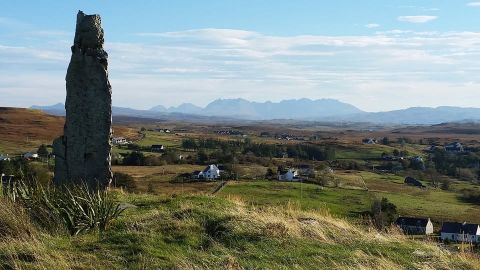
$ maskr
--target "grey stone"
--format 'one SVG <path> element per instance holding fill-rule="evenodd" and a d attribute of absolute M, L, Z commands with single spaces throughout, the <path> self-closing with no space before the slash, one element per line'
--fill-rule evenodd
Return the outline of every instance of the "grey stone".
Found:
<path fill-rule="evenodd" d="M 59 185 L 84 182 L 93 187 L 99 186 L 104 187 L 108 185 L 112 178 L 111 165 L 111 135 L 112 113 L 111 86 L 108 79 L 107 62 L 108 54 L 103 50 L 104 34 L 101 24 L 101 19 L 99 15 L 85 15 L 82 11 L 78 11 L 74 44 L 71 48 L 72 54 L 66 77 L 66 88 L 67 94 L 65 106 L 66 112 L 66 120 L 64 128 L 64 135 L 54 140 L 55 168 L 54 183 Z"/>

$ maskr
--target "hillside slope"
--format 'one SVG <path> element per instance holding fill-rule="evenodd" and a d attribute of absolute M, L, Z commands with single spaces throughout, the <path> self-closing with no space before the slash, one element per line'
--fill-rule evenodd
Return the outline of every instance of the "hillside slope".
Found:
<path fill-rule="evenodd" d="M 36 149 L 41 143 L 50 144 L 54 138 L 60 136 L 63 132 L 64 118 L 62 117 L 50 115 L 38 110 L 18 108 L 0 108 L 0 127 L 2 139 L 0 141 L 0 152 L 15 153 Z"/>
<path fill-rule="evenodd" d="M 64 117 L 51 115 L 35 109 L 0 107 L 0 153 L 16 154 L 28 151 L 33 151 L 37 149 L 40 144 L 51 144 L 54 139 L 63 133 L 64 121 Z M 114 131 L 116 136 L 133 137 L 137 135 L 135 131 L 125 126 L 114 126 Z"/>
<path fill-rule="evenodd" d="M 104 235 L 87 234 L 73 237 L 53 236 L 30 229 L 25 218 L 17 222 L 19 230 L 6 230 L 7 234 L 0 233 L 0 268 L 11 269 L 200 269 L 480 269 L 480 261 L 474 255 L 454 253 L 445 250 L 432 243 L 412 240 L 394 232 L 388 235 L 360 227 L 321 211 L 305 212 L 292 205 L 285 207 L 256 208 L 237 200 L 203 196 L 175 197 L 169 198 L 150 195 L 135 195 L 118 193 L 118 200 L 138 206 L 127 211 Z M 0 224 L 12 224 L 7 215 L 1 215 Z"/>

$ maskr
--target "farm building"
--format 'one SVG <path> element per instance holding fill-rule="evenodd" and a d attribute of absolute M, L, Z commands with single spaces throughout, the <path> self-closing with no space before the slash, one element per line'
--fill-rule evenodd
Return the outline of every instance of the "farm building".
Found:
<path fill-rule="evenodd" d="M 151 148 L 151 152 L 163 152 L 165 148 L 163 145 L 152 145 Z"/>
<path fill-rule="evenodd" d="M 214 180 L 219 178 L 221 174 L 221 170 L 216 166 L 218 165 L 210 164 L 212 165 L 208 165 L 205 169 L 201 171 L 197 171 L 193 172 L 193 178 L 197 179 L 201 179 Z"/>
<path fill-rule="evenodd" d="M 462 144 L 458 142 L 453 142 L 446 145 L 445 146 L 445 151 L 449 152 L 453 152 L 455 153 L 460 152 L 464 152 L 464 148 Z"/>
<path fill-rule="evenodd" d="M 480 243 L 480 224 L 473 224 L 453 222 L 446 222 L 442 224 L 441 233 L 441 239 L 444 241 L 467 242 L 470 243 Z"/>
<path fill-rule="evenodd" d="M 122 145 L 127 144 L 127 140 L 123 137 L 116 137 L 112 138 L 112 143 L 115 145 Z"/>
<path fill-rule="evenodd" d="M 362 143 L 365 144 L 377 144 L 377 140 L 374 138 L 366 138 L 362 140 Z"/>
<path fill-rule="evenodd" d="M 425 186 L 418 180 L 412 177 L 409 176 L 405 178 L 404 183 L 408 185 L 419 187 L 421 188 L 425 188 Z"/>
<path fill-rule="evenodd" d="M 298 174 L 297 170 L 291 168 L 283 171 L 279 171 L 278 176 L 278 180 L 281 181 L 299 181 Z"/>
<path fill-rule="evenodd" d="M 28 152 L 24 154 L 23 157 L 24 159 L 29 160 L 40 158 L 38 157 L 40 156 L 36 153 Z"/>
<path fill-rule="evenodd" d="M 428 235 L 433 233 L 433 225 L 430 219 L 429 218 L 425 218 L 403 217 L 399 217 L 396 221 L 396 225 L 402 229 L 402 230 L 405 234 L 420 235 Z"/>

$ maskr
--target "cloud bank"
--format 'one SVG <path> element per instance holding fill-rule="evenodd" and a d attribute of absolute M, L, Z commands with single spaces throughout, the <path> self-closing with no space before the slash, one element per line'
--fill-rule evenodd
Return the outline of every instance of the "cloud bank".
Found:
<path fill-rule="evenodd" d="M 367 111 L 380 111 L 415 106 L 436 106 L 441 105 L 478 106 L 480 80 L 478 76 L 480 67 L 480 32 L 420 32 L 400 30 L 380 31 L 370 35 L 332 36 L 324 35 L 273 36 L 247 30 L 206 28 L 174 32 L 131 33 L 133 42 L 107 41 L 106 48 L 109 54 L 109 68 L 115 105 L 147 108 L 160 104 L 168 106 L 189 102 L 199 105 L 204 105 L 216 98 L 242 98 L 259 101 L 299 98 L 334 98 L 351 103 Z M 32 46 L 13 46 L 0 43 L 0 66 L 4 71 L 0 76 L 1 106 L 28 106 L 32 104 L 50 104 L 65 100 L 65 75 L 70 55 L 68 34 L 44 31 L 36 35 L 50 35 L 49 43 L 31 33 L 28 37 L 36 39 Z"/>

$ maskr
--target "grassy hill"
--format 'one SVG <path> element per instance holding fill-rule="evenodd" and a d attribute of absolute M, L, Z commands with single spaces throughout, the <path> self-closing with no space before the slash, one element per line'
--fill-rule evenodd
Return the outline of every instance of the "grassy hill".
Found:
<path fill-rule="evenodd" d="M 136 195 L 116 192 L 118 201 L 131 203 L 137 207 L 128 209 L 103 235 L 91 233 L 70 237 L 49 234 L 35 229 L 21 209 L 12 209 L 4 200 L 0 205 L 0 268 L 7 269 L 480 269 L 480 261 L 468 253 L 452 253 L 432 243 L 408 239 L 394 230 L 387 234 L 352 224 L 346 220 L 333 217 L 324 209 L 305 211 L 293 205 L 265 207 L 255 207 L 237 199 L 201 195 L 168 197 L 152 195 Z"/>
<path fill-rule="evenodd" d="M 50 115 L 38 110 L 33 109 L 17 108 L 0 107 L 0 128 L 1 132 L 0 136 L 0 153 L 17 154 L 27 151 L 32 151 L 37 149 L 40 144 L 51 144 L 54 139 L 63 133 L 64 121 L 64 117 Z M 122 126 L 114 126 L 114 131 L 116 136 L 133 137 L 137 136 L 136 132 L 132 129 Z"/>
<path fill-rule="evenodd" d="M 56 116 L 49 115 L 37 110 L 18 108 L 0 108 L 0 130 L 2 130 L 2 138 L 0 141 L 0 152 L 4 152 L 13 154 L 24 151 L 29 151 L 37 148 L 41 144 L 51 144 L 54 138 L 60 136 L 63 132 L 64 118 Z"/>

